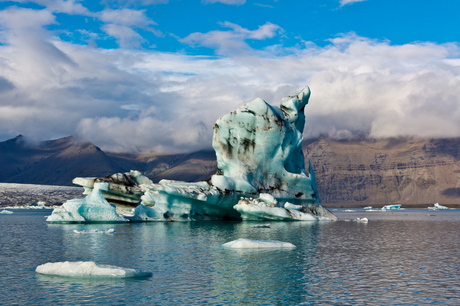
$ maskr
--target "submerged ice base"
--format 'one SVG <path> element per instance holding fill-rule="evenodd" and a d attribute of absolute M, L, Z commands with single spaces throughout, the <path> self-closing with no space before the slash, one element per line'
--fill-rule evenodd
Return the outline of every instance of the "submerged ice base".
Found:
<path fill-rule="evenodd" d="M 75 178 L 74 183 L 84 186 L 86 193 L 90 193 L 96 182 L 105 182 L 109 184 L 107 189 L 101 193 L 104 197 L 117 203 L 122 202 L 136 207 L 128 218 L 132 221 L 184 221 L 207 220 L 274 220 L 287 221 L 300 220 L 305 221 L 336 220 L 335 216 L 320 204 L 314 173 L 310 163 L 307 172 L 302 149 L 303 131 L 305 123 L 304 109 L 310 96 L 310 89 L 306 87 L 298 92 L 282 99 L 280 107 L 274 107 L 259 98 L 218 119 L 215 124 L 212 144 L 216 154 L 218 171 L 209 181 L 193 183 L 165 180 L 154 183 L 137 171 L 121 174 L 116 174 L 103 178 Z M 248 204 L 239 200 L 253 198 L 261 199 Z M 268 195 L 274 199 L 267 202 Z"/>

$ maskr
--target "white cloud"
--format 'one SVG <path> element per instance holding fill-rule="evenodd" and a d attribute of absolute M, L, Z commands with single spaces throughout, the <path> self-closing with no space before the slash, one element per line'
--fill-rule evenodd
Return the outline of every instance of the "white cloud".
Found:
<path fill-rule="evenodd" d="M 125 26 L 129 26 L 144 27 L 149 25 L 156 24 L 148 18 L 145 14 L 145 10 L 121 9 L 115 10 L 109 9 L 105 9 L 100 14 L 100 20 L 107 23 L 112 23 Z"/>
<path fill-rule="evenodd" d="M 226 55 L 237 54 L 243 54 L 249 51 L 253 52 L 253 51 L 246 42 L 246 40 L 262 40 L 272 38 L 283 30 L 280 26 L 268 22 L 254 30 L 249 30 L 238 25 L 228 22 L 222 22 L 222 26 L 231 29 L 226 31 L 213 31 L 205 33 L 196 32 L 189 35 L 180 41 L 186 44 L 203 46 L 213 48 L 220 54 Z"/>
<path fill-rule="evenodd" d="M 242 5 L 246 3 L 246 0 L 202 0 L 202 3 L 207 4 L 221 3 L 229 5 Z"/>
<path fill-rule="evenodd" d="M 368 0 L 340 0 L 340 5 L 343 6 L 349 4 L 355 3 L 358 2 L 363 2 Z"/>
<path fill-rule="evenodd" d="M 104 0 L 103 3 L 107 4 L 110 6 L 117 6 L 115 7 L 124 6 L 128 6 L 147 5 L 166 4 L 170 1 L 168 0 Z"/>
<path fill-rule="evenodd" d="M 224 23 L 230 30 L 191 34 L 186 40 L 218 49 L 225 56 L 215 57 L 194 56 L 170 53 L 135 51 L 124 49 L 105 50 L 62 42 L 44 27 L 55 22 L 54 16 L 45 10 L 35 11 L 18 8 L 0 11 L 0 25 L 2 29 L 0 51 L 0 132 L 3 139 L 21 134 L 47 139 L 78 133 L 101 147 L 122 150 L 154 150 L 166 152 L 196 150 L 210 145 L 213 125 L 217 118 L 258 96 L 275 105 L 285 96 L 307 84 L 313 90 L 310 104 L 306 107 L 307 121 L 305 136 L 309 137 L 324 134 L 339 137 L 354 135 L 386 136 L 409 135 L 447 137 L 460 135 L 460 59 L 460 47 L 455 44 L 416 43 L 403 45 L 392 45 L 388 42 L 372 40 L 350 34 L 332 39 L 327 47 L 319 47 L 312 44 L 283 52 L 271 53 L 252 50 L 245 41 L 249 39 L 263 39 L 273 37 L 282 30 L 277 26 L 268 23 L 253 31 L 231 23 Z M 105 29 L 131 45 L 139 38 L 124 25 Z M 245 49 L 244 57 L 233 49 L 239 46 Z"/>
<path fill-rule="evenodd" d="M 92 15 L 92 13 L 86 8 L 81 4 L 79 0 L 13 0 L 14 2 L 19 3 L 35 3 L 47 8 L 48 11 L 54 12 L 71 14 L 88 15 Z"/>
<path fill-rule="evenodd" d="M 126 26 L 114 24 L 108 24 L 103 26 L 104 31 L 111 36 L 115 37 L 119 46 L 123 48 L 139 47 L 143 40 L 143 38 L 135 31 L 131 28 Z"/>
<path fill-rule="evenodd" d="M 102 30 L 106 32 L 109 35 L 115 38 L 119 46 L 123 48 L 139 47 L 144 40 L 140 34 L 134 29 L 137 28 L 141 28 L 153 32 L 156 36 L 161 36 L 160 32 L 151 28 L 150 25 L 156 25 L 156 23 L 148 18 L 145 14 L 145 10 L 121 9 L 116 10 L 106 9 L 97 14 L 100 20 L 106 23 L 102 26 Z"/>

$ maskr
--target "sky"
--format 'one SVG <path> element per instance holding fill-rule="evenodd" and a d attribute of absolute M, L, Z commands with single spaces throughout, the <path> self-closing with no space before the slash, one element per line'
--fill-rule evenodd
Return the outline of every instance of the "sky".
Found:
<path fill-rule="evenodd" d="M 213 123 L 221 116 L 258 97 L 275 106 L 286 96 L 306 86 L 310 87 L 312 94 L 306 109 L 305 139 L 323 135 L 335 138 L 416 136 L 421 137 L 460 137 L 460 0 L 117 0 L 28 0 L 8 1 L 0 0 L 0 142 L 22 134 L 31 140 L 40 141 L 73 135 L 92 142 L 106 151 L 176 153 L 211 148 Z"/>

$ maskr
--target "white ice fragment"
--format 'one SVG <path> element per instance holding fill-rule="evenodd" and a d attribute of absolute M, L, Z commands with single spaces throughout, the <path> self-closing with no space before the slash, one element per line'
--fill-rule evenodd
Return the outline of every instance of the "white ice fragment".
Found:
<path fill-rule="evenodd" d="M 73 230 L 74 233 L 81 234 L 113 234 L 115 233 L 115 229 L 111 228 L 112 229 L 102 230 L 97 229 L 89 230 Z"/>
<path fill-rule="evenodd" d="M 38 266 L 35 271 L 41 274 L 61 276 L 83 278 L 122 278 L 145 277 L 151 276 L 152 273 L 139 270 L 108 265 L 99 265 L 91 261 L 84 261 L 72 262 L 67 261 L 61 262 L 46 263 Z"/>
<path fill-rule="evenodd" d="M 374 208 L 371 206 L 367 206 L 363 208 L 366 210 L 370 210 Z"/>
<path fill-rule="evenodd" d="M 284 204 L 284 208 L 294 210 L 301 210 L 303 206 L 301 205 L 297 205 L 287 202 Z"/>
<path fill-rule="evenodd" d="M 293 248 L 297 247 L 293 244 L 288 242 L 284 242 L 272 240 L 253 240 L 240 238 L 236 240 L 228 242 L 222 245 L 223 247 L 232 248 L 242 249 L 243 248 Z"/>
<path fill-rule="evenodd" d="M 401 205 L 399 204 L 394 204 L 392 205 L 385 205 L 384 208 L 383 206 L 381 210 L 396 210 L 401 209 Z"/>
<path fill-rule="evenodd" d="M 270 224 L 259 224 L 251 226 L 253 228 L 269 228 L 271 227 Z"/>
<path fill-rule="evenodd" d="M 6 210 L 2 210 L 1 212 L 0 210 L 0 214 L 13 214 L 13 211 Z"/>
<path fill-rule="evenodd" d="M 369 219 L 368 221 L 368 218 L 365 217 L 361 218 L 357 217 L 359 218 L 355 219 L 356 222 L 361 223 L 368 223 Z"/>
<path fill-rule="evenodd" d="M 435 203 L 433 207 L 428 207 L 429 210 L 444 210 L 449 209 L 448 207 L 438 204 L 440 203 Z"/>
<path fill-rule="evenodd" d="M 277 200 L 271 195 L 266 193 L 260 193 L 259 196 L 259 200 L 271 205 L 271 206 L 275 206 L 277 204 Z"/>
<path fill-rule="evenodd" d="M 66 202 L 61 206 L 54 209 L 51 215 L 45 220 L 49 222 L 83 222 L 87 223 L 94 222 L 127 222 L 128 220 L 118 215 L 116 211 L 116 207 L 108 202 L 101 194 L 101 190 L 108 190 L 108 183 L 95 183 L 94 188 L 90 195 L 82 199 L 73 199 Z"/>
<path fill-rule="evenodd" d="M 262 205 L 254 204 L 240 204 L 241 200 L 234 208 L 236 210 L 240 213 L 243 220 L 249 220 L 256 221 L 267 220 L 290 221 L 307 221 L 328 220 L 324 217 L 319 217 L 311 214 L 305 213 L 295 210 L 286 209 L 281 207 L 271 207 Z"/>

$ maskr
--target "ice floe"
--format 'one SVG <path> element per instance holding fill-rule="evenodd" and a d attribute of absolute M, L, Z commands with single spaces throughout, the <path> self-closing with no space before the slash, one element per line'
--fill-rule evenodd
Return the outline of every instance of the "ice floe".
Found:
<path fill-rule="evenodd" d="M 241 238 L 236 240 L 228 242 L 222 245 L 223 247 L 230 248 L 240 249 L 247 248 L 293 248 L 297 247 L 292 243 L 272 240 L 253 240 Z"/>
<path fill-rule="evenodd" d="M 255 228 L 269 228 L 272 226 L 269 224 L 256 224 L 258 225 L 253 225 L 250 227 Z"/>
<path fill-rule="evenodd" d="M 367 223 L 369 222 L 368 218 L 365 217 L 361 218 L 360 219 L 359 217 L 355 219 L 356 222 L 361 223 Z"/>
<path fill-rule="evenodd" d="M 149 272 L 145 272 L 140 270 L 109 265 L 105 265 L 97 264 L 92 261 L 82 261 L 72 262 L 66 261 L 64 262 L 53 262 L 47 263 L 37 266 L 35 271 L 40 274 L 59 276 L 82 278 L 125 278 L 144 277 L 148 277 L 153 274 Z"/>
<path fill-rule="evenodd" d="M 102 230 L 97 229 L 87 230 L 73 230 L 74 233 L 79 234 L 115 234 L 115 229 L 111 228 L 112 229 Z"/>

